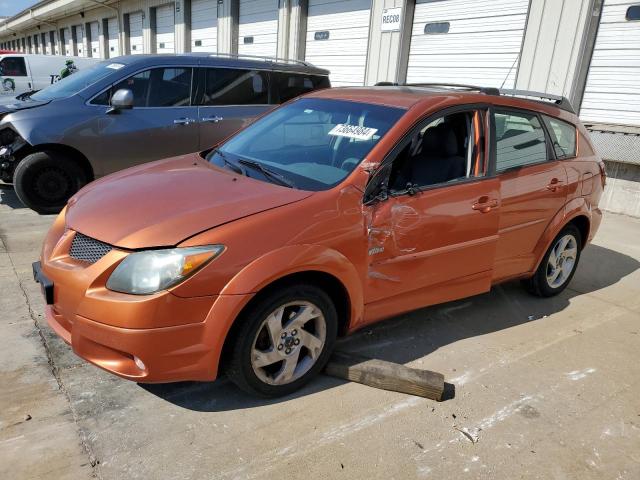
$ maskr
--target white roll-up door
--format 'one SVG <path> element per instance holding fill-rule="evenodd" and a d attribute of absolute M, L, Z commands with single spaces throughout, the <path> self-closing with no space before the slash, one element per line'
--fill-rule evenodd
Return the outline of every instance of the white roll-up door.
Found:
<path fill-rule="evenodd" d="M 529 0 L 447 0 L 435 2 L 431 0 L 417 0 L 414 16 L 407 73 L 407 83 L 438 82 L 472 84 L 510 88 L 514 87 L 529 6 Z"/>
<path fill-rule="evenodd" d="M 175 17 L 174 4 L 169 4 L 157 8 L 156 13 L 156 53 L 175 53 Z"/>
<path fill-rule="evenodd" d="M 73 41 L 70 28 L 64 28 L 64 55 L 68 56 L 72 56 L 73 54 Z"/>
<path fill-rule="evenodd" d="M 580 112 L 581 119 L 586 122 L 625 125 L 640 126 L 640 21 L 626 19 L 630 6 L 640 5 L 640 1 L 605 0 Z M 634 19 L 633 9 L 629 16 Z"/>
<path fill-rule="evenodd" d="M 278 0 L 240 0 L 239 7 L 239 35 L 238 50 L 239 54 L 273 57 L 277 56 L 278 12 Z"/>
<path fill-rule="evenodd" d="M 108 53 L 107 58 L 113 58 L 121 55 L 120 51 L 119 42 L 119 28 L 118 19 L 114 17 L 115 18 L 109 18 L 107 27 L 108 31 Z"/>
<path fill-rule="evenodd" d="M 129 14 L 129 38 L 130 54 L 140 54 L 144 53 L 143 34 L 143 16 L 142 12 L 135 12 Z"/>
<path fill-rule="evenodd" d="M 76 51 L 78 56 L 82 57 L 86 57 L 87 53 L 85 50 L 85 38 L 84 27 L 81 25 L 75 27 L 76 43 Z"/>
<path fill-rule="evenodd" d="M 217 0 L 192 0 L 191 7 L 191 50 L 194 52 L 217 52 Z"/>
<path fill-rule="evenodd" d="M 99 27 L 99 22 L 90 22 L 90 56 L 96 58 L 101 58 L 100 50 Z"/>
<path fill-rule="evenodd" d="M 315 65 L 329 70 L 331 83 L 335 86 L 356 85 L 364 85 L 371 11 L 371 0 L 309 0 L 305 54 L 305 60 Z"/>

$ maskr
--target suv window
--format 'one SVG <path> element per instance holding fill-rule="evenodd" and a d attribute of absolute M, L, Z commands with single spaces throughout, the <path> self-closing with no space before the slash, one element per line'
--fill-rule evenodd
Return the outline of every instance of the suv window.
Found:
<path fill-rule="evenodd" d="M 330 85 L 327 77 L 306 75 L 302 74 L 290 73 L 273 72 L 272 75 L 278 94 L 280 102 L 284 103 L 296 97 L 320 88 L 328 88 Z"/>
<path fill-rule="evenodd" d="M 23 57 L 4 57 L 0 62 L 0 75 L 7 76 L 27 76 L 27 73 L 25 61 Z"/>
<path fill-rule="evenodd" d="M 268 90 L 267 75 L 263 72 L 251 70 L 219 68 L 206 68 L 204 77 L 205 79 L 205 86 L 201 105 L 209 106 L 226 105 L 261 105 L 269 103 Z"/>
<path fill-rule="evenodd" d="M 190 106 L 191 102 L 192 74 L 192 68 L 176 67 L 168 67 L 166 68 L 157 68 L 140 72 L 116 84 L 108 90 L 94 98 L 91 103 L 97 105 L 109 105 L 112 94 L 120 89 L 128 89 L 132 91 L 134 96 L 134 107 L 171 107 Z"/>
<path fill-rule="evenodd" d="M 543 119 L 549 132 L 556 156 L 559 159 L 576 157 L 576 130 L 575 126 L 567 122 L 554 118 L 543 116 Z"/>
<path fill-rule="evenodd" d="M 544 131 L 538 116 L 534 114 L 497 111 L 494 116 L 496 131 L 496 171 L 503 171 L 515 167 L 540 163 L 548 160 L 546 141 Z"/>
<path fill-rule="evenodd" d="M 484 166 L 481 143 L 482 119 L 480 112 L 468 111 L 445 115 L 429 120 L 418 127 L 394 160 L 389 179 L 389 187 L 392 192 L 400 192 L 414 188 L 424 187 L 484 175 Z"/>

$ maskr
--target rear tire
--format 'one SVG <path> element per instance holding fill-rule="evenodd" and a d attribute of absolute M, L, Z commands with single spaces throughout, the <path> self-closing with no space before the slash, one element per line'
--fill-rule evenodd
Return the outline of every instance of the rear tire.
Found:
<path fill-rule="evenodd" d="M 572 279 L 578 265 L 582 248 L 582 240 L 580 232 L 575 225 L 569 224 L 556 236 L 547 251 L 533 277 L 523 281 L 525 288 L 534 295 L 542 297 L 550 297 L 558 294 L 566 288 Z"/>
<path fill-rule="evenodd" d="M 270 292 L 256 302 L 238 319 L 240 326 L 234 337 L 226 370 L 228 377 L 240 388 L 249 394 L 267 397 L 276 397 L 286 395 L 296 391 L 318 374 L 328 361 L 337 336 L 338 317 L 335 307 L 329 296 L 318 287 L 308 284 L 287 286 Z"/>
<path fill-rule="evenodd" d="M 13 180 L 15 191 L 21 202 L 26 206 L 41 214 L 47 214 L 58 213 L 66 204 L 69 198 L 87 183 L 86 175 L 82 168 L 74 161 L 57 152 L 44 151 L 31 154 L 20 161 L 15 170 Z"/>

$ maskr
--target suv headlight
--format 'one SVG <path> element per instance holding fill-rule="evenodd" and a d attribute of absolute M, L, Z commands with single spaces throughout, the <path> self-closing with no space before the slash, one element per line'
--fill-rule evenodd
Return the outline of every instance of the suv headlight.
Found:
<path fill-rule="evenodd" d="M 178 284 L 193 274 L 224 251 L 224 245 L 211 245 L 205 246 L 143 251 L 130 254 L 118 265 L 109 278 L 106 285 L 108 289 L 119 292 L 138 295 L 151 294 Z"/>

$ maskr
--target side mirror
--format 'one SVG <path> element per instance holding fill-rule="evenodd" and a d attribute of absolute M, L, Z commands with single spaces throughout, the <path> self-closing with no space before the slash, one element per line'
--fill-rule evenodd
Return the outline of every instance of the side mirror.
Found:
<path fill-rule="evenodd" d="M 128 89 L 118 89 L 113 95 L 111 101 L 111 106 L 107 112 L 108 113 L 116 113 L 121 110 L 125 110 L 132 109 L 134 101 L 134 96 L 132 91 Z"/>

